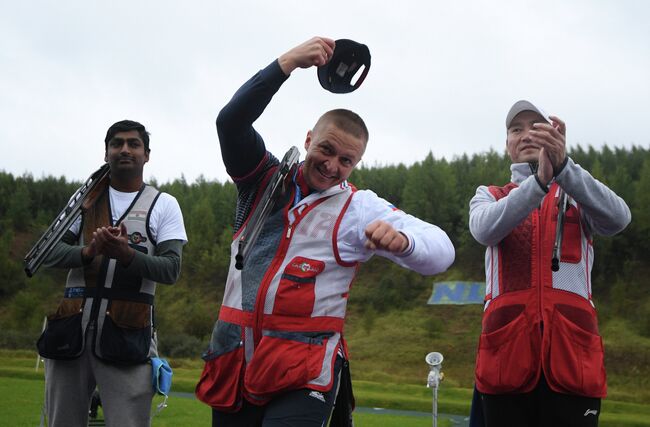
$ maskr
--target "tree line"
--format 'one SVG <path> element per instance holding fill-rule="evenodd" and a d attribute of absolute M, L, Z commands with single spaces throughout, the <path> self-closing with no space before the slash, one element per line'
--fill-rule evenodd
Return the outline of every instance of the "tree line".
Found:
<path fill-rule="evenodd" d="M 166 332 L 161 347 L 168 355 L 197 356 L 210 333 L 222 295 L 228 267 L 237 188 L 230 182 L 211 181 L 201 177 L 189 184 L 183 177 L 167 183 L 149 182 L 176 197 L 182 209 L 189 242 L 184 250 L 181 279 L 175 286 L 159 285 L 155 322 Z M 470 156 L 465 155 L 449 160 L 437 158 L 431 153 L 423 160 L 412 165 L 379 165 L 355 169 L 349 180 L 359 189 L 371 189 L 404 211 L 439 226 L 448 233 L 456 248 L 456 261 L 450 270 L 434 280 L 484 280 L 484 247 L 474 241 L 468 230 L 468 204 L 478 185 L 503 185 L 509 181 L 510 158 L 504 153 L 491 151 Z M 3 326 L 0 336 L 0 347 L 31 347 L 41 328 L 44 315 L 54 310 L 61 296 L 66 271 L 42 268 L 35 277 L 28 279 L 22 269 L 22 258 L 81 184 L 50 176 L 36 179 L 28 173 L 18 177 L 0 170 L 0 320 Z M 624 232 L 614 237 L 595 239 L 595 258 L 592 284 L 594 297 L 602 318 L 615 317 L 646 320 L 638 323 L 639 333 L 650 337 L 650 298 L 645 290 L 650 274 L 650 192 L 650 151 L 645 148 L 584 148 L 577 146 L 570 151 L 571 158 L 626 200 L 632 212 L 632 222 Z M 433 280 L 399 268 L 380 259 L 372 259 L 370 268 L 362 267 L 351 293 L 350 309 L 375 313 L 424 305 Z"/>

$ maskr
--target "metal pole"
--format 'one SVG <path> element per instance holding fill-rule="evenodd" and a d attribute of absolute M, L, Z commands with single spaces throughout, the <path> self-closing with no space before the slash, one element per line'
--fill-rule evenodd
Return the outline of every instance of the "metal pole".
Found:
<path fill-rule="evenodd" d="M 438 395 L 437 397 L 438 387 L 434 385 L 433 390 L 433 427 L 437 427 L 438 413 L 437 407 Z"/>
<path fill-rule="evenodd" d="M 427 387 L 433 388 L 432 405 L 432 423 L 433 427 L 437 427 L 438 409 L 437 411 L 438 391 L 439 382 L 444 378 L 444 374 L 441 371 L 441 364 L 444 358 L 442 354 L 437 352 L 430 352 L 425 358 L 426 363 L 429 365 L 430 369 L 427 380 Z"/>

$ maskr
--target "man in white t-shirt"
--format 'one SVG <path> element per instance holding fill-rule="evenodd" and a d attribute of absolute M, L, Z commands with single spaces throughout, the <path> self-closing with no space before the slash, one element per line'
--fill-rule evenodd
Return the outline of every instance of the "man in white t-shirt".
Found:
<path fill-rule="evenodd" d="M 158 356 L 153 307 L 156 282 L 174 284 L 180 275 L 182 249 L 187 240 L 181 210 L 175 198 L 143 183 L 143 166 L 150 160 L 149 135 L 144 126 L 138 122 L 124 120 L 114 124 L 108 129 L 105 141 L 105 161 L 110 165 L 110 174 L 99 184 L 100 190 L 90 206 L 67 232 L 45 261 L 45 266 L 70 269 L 63 298 L 56 312 L 48 317 L 47 327 L 37 342 L 39 352 L 46 360 L 46 403 L 49 426 L 87 426 L 90 400 L 94 389 L 99 388 L 107 426 L 144 426 L 150 424 L 150 409 L 154 392 L 150 359 Z"/>

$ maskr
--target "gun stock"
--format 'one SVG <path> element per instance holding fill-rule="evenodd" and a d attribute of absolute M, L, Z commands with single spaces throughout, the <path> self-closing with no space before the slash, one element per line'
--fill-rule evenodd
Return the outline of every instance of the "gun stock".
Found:
<path fill-rule="evenodd" d="M 63 209 L 24 258 L 24 270 L 28 277 L 32 277 L 39 268 L 47 256 L 78 217 L 90 207 L 94 202 L 99 194 L 105 189 L 108 184 L 108 176 L 110 168 L 108 164 L 104 164 L 87 179 L 73 195 Z"/>
<path fill-rule="evenodd" d="M 263 195 L 254 211 L 253 211 L 247 224 L 240 238 L 238 246 L 238 251 L 235 257 L 235 268 L 242 270 L 249 252 L 257 239 L 262 228 L 277 199 L 284 192 L 284 182 L 286 177 L 298 162 L 299 158 L 299 150 L 294 146 L 288 150 L 268 184 Z"/>

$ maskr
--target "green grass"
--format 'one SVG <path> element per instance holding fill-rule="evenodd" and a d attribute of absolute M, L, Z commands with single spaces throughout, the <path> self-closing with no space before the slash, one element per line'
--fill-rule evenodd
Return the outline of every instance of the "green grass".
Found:
<path fill-rule="evenodd" d="M 389 415 L 374 415 L 363 413 L 355 413 L 354 418 L 354 423 L 355 427 L 430 427 L 432 423 L 431 417 L 413 417 Z M 447 420 L 438 419 L 438 427 L 448 427 L 454 425 Z"/>
<path fill-rule="evenodd" d="M 42 379 L 38 380 L 2 377 L 0 384 L 0 410 L 0 426 L 23 427 L 39 425 L 43 400 L 43 391 L 44 383 Z M 152 427 L 203 426 L 211 425 L 211 413 L 210 408 L 194 399 L 170 396 L 167 407 L 152 418 Z M 378 415 L 363 413 L 355 413 L 354 418 L 356 426 L 396 427 L 400 426 L 407 427 L 430 426 L 432 421 L 427 417 L 416 417 L 389 415 Z M 447 427 L 451 425 L 447 420 L 440 420 L 439 427 Z M 161 402 L 162 398 L 158 396 L 154 400 L 154 407 Z M 103 416 L 100 409 L 99 417 Z"/>
<path fill-rule="evenodd" d="M 0 382 L 0 417 L 0 426 L 17 427 L 27 426 L 32 427 L 39 424 L 43 398 L 43 380 L 3 377 Z M 168 401 L 168 407 L 153 418 L 152 426 L 157 427 L 190 426 L 205 426 L 211 424 L 211 413 L 208 407 L 194 399 L 172 396 Z M 650 409 L 648 405 L 630 404 L 604 401 L 600 425 L 604 427 L 611 426 L 650 426 Z M 401 426 L 406 427 L 431 426 L 431 417 L 389 415 L 378 415 L 355 411 L 354 419 L 357 426 L 382 427 Z M 383 386 L 364 383 L 357 388 L 360 395 L 373 394 L 384 397 L 377 400 L 384 407 L 395 408 L 400 405 L 391 405 L 390 397 L 396 398 L 410 389 L 406 386 L 383 394 L 381 392 L 384 387 L 391 390 L 392 386 Z M 427 407 L 415 408 L 424 411 L 430 411 L 431 400 L 420 402 Z M 439 419 L 439 427 L 447 427 L 452 425 L 448 420 Z M 453 393 L 459 398 L 470 392 L 466 390 L 458 390 Z M 154 399 L 154 407 L 162 401 L 161 396 Z M 441 390 L 442 394 L 448 390 Z M 441 406 L 440 411 L 445 412 Z"/>
<path fill-rule="evenodd" d="M 43 372 L 42 363 L 35 372 L 36 352 L 0 350 L 0 426 L 34 426 L 39 424 L 44 392 Z M 432 397 L 431 390 L 425 387 L 426 373 L 424 368 L 422 381 L 418 384 L 410 384 L 402 382 L 354 380 L 354 390 L 357 406 L 370 408 L 379 407 L 388 409 L 418 411 L 430 414 Z M 169 406 L 153 419 L 152 426 L 201 426 L 210 425 L 211 413 L 208 407 L 194 399 L 171 396 L 168 402 Z M 641 426 L 650 427 L 650 405 L 637 402 L 637 398 L 626 401 L 609 399 L 603 400 L 600 421 L 602 427 L 624 427 Z M 439 413 L 469 414 L 472 390 L 468 388 L 456 387 L 446 379 L 442 382 L 439 392 Z M 355 425 L 363 427 L 416 426 L 431 426 L 431 418 L 426 416 L 380 415 L 356 411 L 354 417 Z M 202 360 L 171 360 L 174 371 L 173 391 L 192 393 L 202 367 Z M 451 425 L 447 420 L 439 419 L 439 426 L 446 427 Z M 163 400 L 158 395 L 154 401 L 154 407 Z"/>
<path fill-rule="evenodd" d="M 30 380 L 15 378 L 9 378 L 2 376 L 0 379 L 0 401 L 0 426 L 31 426 L 39 426 L 44 396 L 43 380 Z"/>

